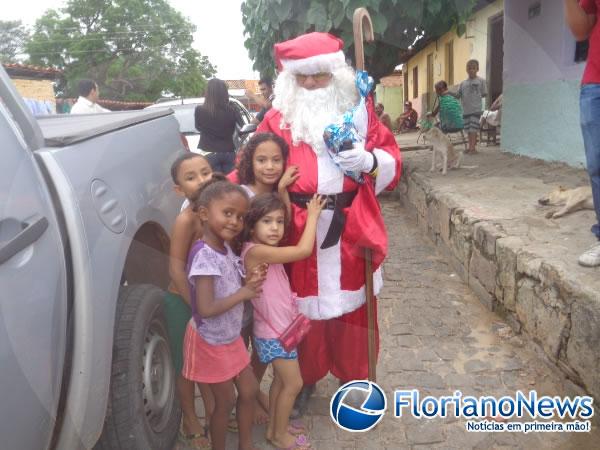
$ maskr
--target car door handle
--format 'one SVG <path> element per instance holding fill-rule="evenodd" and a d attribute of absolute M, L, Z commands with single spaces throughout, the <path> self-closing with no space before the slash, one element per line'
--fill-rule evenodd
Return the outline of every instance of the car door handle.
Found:
<path fill-rule="evenodd" d="M 0 244 L 0 265 L 7 261 L 15 255 L 32 244 L 40 238 L 48 227 L 48 221 L 46 217 L 42 216 L 37 216 L 27 222 L 22 222 L 23 229 L 15 236 L 4 244 Z"/>

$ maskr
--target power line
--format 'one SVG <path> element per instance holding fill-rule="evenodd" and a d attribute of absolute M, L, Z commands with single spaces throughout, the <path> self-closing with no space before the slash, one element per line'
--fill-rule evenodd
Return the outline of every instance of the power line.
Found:
<path fill-rule="evenodd" d="M 153 30 L 162 30 L 166 28 L 180 28 L 182 24 L 167 24 L 163 23 L 161 24 L 143 25 L 139 24 L 135 25 L 127 25 L 127 29 L 130 31 L 122 31 L 125 32 L 129 32 L 135 30 L 141 31 L 146 30 L 152 31 Z M 88 28 L 84 25 L 73 27 L 58 27 L 59 30 L 64 31 L 82 31 Z M 93 32 L 104 33 L 111 32 L 108 30 L 101 30 Z"/>
<path fill-rule="evenodd" d="M 121 38 L 117 37 L 113 39 L 109 39 L 108 36 L 85 36 L 81 38 L 75 37 L 68 39 L 42 39 L 31 42 L 49 43 L 54 44 L 58 43 L 81 42 L 92 42 L 99 41 L 132 39 L 138 35 L 132 35 L 134 36 Z M 174 37 L 179 36 L 188 35 L 188 33 L 177 33 L 168 35 L 168 37 Z"/>
<path fill-rule="evenodd" d="M 67 50 L 42 52 L 26 53 L 31 56 L 58 55 L 65 53 L 72 54 L 100 53 L 112 53 L 120 51 L 127 51 L 129 52 L 138 50 L 138 51 L 163 49 L 168 46 L 146 46 L 141 49 L 131 48 L 104 49 L 88 50 L 75 50 L 71 51 Z"/>
<path fill-rule="evenodd" d="M 169 32 L 163 28 L 158 28 L 154 29 L 142 30 L 118 31 L 111 31 L 107 30 L 101 31 L 91 31 L 87 34 L 82 34 L 83 37 L 92 36 L 117 35 L 137 35 L 150 32 L 161 31 L 166 33 L 164 34 L 173 34 L 177 35 L 182 34 L 192 34 L 191 32 L 185 31 L 174 31 Z M 44 35 L 49 30 L 43 30 L 39 31 L 35 31 L 32 35 L 40 34 Z M 49 31 L 61 32 L 67 30 L 60 28 L 55 30 L 51 30 Z"/>

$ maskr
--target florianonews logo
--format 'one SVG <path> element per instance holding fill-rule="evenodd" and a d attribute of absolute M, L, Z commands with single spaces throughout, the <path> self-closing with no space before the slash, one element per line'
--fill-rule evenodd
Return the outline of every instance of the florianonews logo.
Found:
<path fill-rule="evenodd" d="M 331 399 L 330 408 L 330 414 L 333 421 L 342 429 L 352 432 L 365 432 L 371 429 L 382 419 L 387 407 L 387 400 L 383 391 L 376 383 L 365 380 L 363 381 L 352 381 L 345 384 L 338 389 Z"/>

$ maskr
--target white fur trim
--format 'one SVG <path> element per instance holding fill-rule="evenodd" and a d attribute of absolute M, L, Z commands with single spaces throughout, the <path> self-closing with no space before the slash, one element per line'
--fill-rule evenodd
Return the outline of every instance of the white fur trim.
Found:
<path fill-rule="evenodd" d="M 341 287 L 341 278 L 342 264 L 340 250 L 340 242 L 333 246 L 326 249 L 320 249 L 322 244 L 328 231 L 333 215 L 333 210 L 326 210 L 321 213 L 317 226 L 317 234 L 316 238 L 317 254 L 318 299 L 313 306 L 317 309 L 316 314 L 321 315 L 320 311 L 326 298 L 338 297 Z"/>
<path fill-rule="evenodd" d="M 335 295 L 323 295 L 320 291 L 319 296 L 314 296 L 299 298 L 298 305 L 301 312 L 306 316 L 312 320 L 325 320 L 341 316 L 357 309 L 366 302 L 365 285 L 358 290 L 354 291 L 348 291 L 338 290 Z M 374 295 L 378 295 L 383 285 L 382 271 L 380 267 L 373 275 Z M 328 269 L 320 266 L 318 272 L 325 271 Z"/>
<path fill-rule="evenodd" d="M 363 140 L 366 141 L 368 129 L 368 114 L 364 98 L 361 98 L 359 105 L 357 107 L 353 117 L 353 123 L 356 128 L 358 133 Z"/>
<path fill-rule="evenodd" d="M 320 248 L 325 238 L 332 220 L 333 214 L 333 210 L 323 210 L 318 219 L 316 236 L 317 260 L 318 290 L 318 298 L 334 297 L 338 297 L 341 287 L 341 277 L 342 263 L 339 242 L 335 245 L 327 249 Z M 317 165 L 318 183 L 317 192 L 321 194 L 336 194 L 343 191 L 344 174 L 335 164 L 326 150 L 317 156 Z M 314 307 L 319 310 L 320 303 L 318 299 L 314 302 Z"/>
<path fill-rule="evenodd" d="M 341 242 L 327 249 L 320 248 L 329 228 L 334 212 L 330 210 L 323 210 L 318 220 L 316 241 L 317 255 L 318 295 L 300 298 L 298 304 L 302 313 L 313 320 L 324 320 L 340 316 L 353 311 L 360 307 L 365 301 L 365 290 L 364 286 L 355 291 L 346 291 L 341 289 L 341 273 L 344 268 L 344 264 L 341 258 Z M 318 192 L 325 194 L 335 194 L 343 191 L 344 176 L 340 169 L 333 163 L 329 155 L 325 152 L 317 157 L 318 167 Z M 378 294 L 383 284 L 381 267 L 374 274 L 374 294 Z"/>
<path fill-rule="evenodd" d="M 317 192 L 320 194 L 336 194 L 343 191 L 344 176 L 342 171 L 335 163 L 326 148 L 324 141 L 323 142 L 324 148 L 317 156 L 317 165 L 318 183 Z"/>
<path fill-rule="evenodd" d="M 321 54 L 306 58 L 300 59 L 282 59 L 281 62 L 283 69 L 295 74 L 304 74 L 309 75 L 321 72 L 331 72 L 342 67 L 346 66 L 345 56 L 342 50 L 333 53 Z"/>
<path fill-rule="evenodd" d="M 393 180 L 396 174 L 396 161 L 389 153 L 381 149 L 375 148 L 373 153 L 377 159 L 378 167 L 378 172 L 375 185 L 375 191 L 377 195 L 384 190 Z"/>

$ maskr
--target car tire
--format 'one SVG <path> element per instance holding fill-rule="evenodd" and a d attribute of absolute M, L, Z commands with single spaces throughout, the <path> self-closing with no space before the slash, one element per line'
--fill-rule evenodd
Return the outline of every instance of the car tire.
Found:
<path fill-rule="evenodd" d="M 162 308 L 165 293 L 160 289 L 151 285 L 121 286 L 117 310 L 114 338 L 110 390 L 106 417 L 102 435 L 95 449 L 100 450 L 167 450 L 173 448 L 178 432 L 181 419 L 181 410 L 176 392 L 176 375 L 172 365 L 168 336 Z"/>

